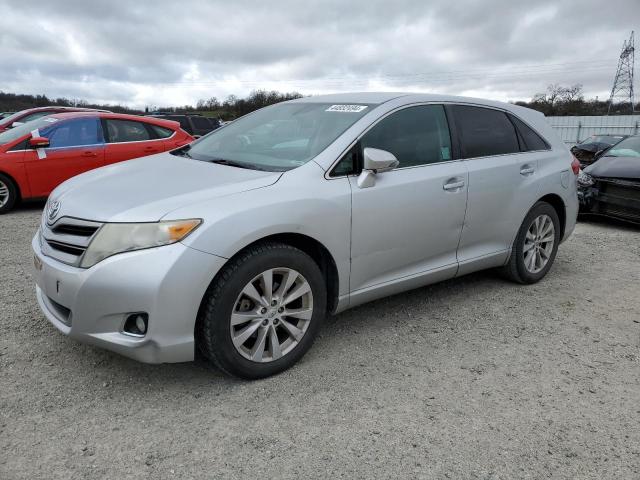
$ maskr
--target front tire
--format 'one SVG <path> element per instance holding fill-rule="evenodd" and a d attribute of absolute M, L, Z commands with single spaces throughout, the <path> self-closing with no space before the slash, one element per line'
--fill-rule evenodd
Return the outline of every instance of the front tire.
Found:
<path fill-rule="evenodd" d="M 507 265 L 503 269 L 503 274 L 512 281 L 523 284 L 532 284 L 541 280 L 549 271 L 554 261 L 560 240 L 560 222 L 556 211 L 548 202 L 539 202 L 534 205 L 525 218 L 520 228 L 512 249 Z"/>
<path fill-rule="evenodd" d="M 207 291 L 200 310 L 196 328 L 196 344 L 205 357 L 226 374 L 247 379 L 263 378 L 284 371 L 300 360 L 311 346 L 326 313 L 326 287 L 321 271 L 312 258 L 300 250 L 287 244 L 269 242 L 250 247 L 231 260 L 216 277 Z"/>
<path fill-rule="evenodd" d="M 0 174 L 0 215 L 8 212 L 13 209 L 18 199 L 18 190 L 16 186 L 12 180 L 8 177 L 6 175 Z"/>

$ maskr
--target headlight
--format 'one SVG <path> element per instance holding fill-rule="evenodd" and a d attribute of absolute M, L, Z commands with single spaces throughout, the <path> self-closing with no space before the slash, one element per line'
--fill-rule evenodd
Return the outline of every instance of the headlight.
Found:
<path fill-rule="evenodd" d="M 191 219 L 187 220 L 166 221 L 151 223 L 108 223 L 102 226 L 86 250 L 80 266 L 84 268 L 90 267 L 110 256 L 120 253 L 171 244 L 180 241 L 195 229 L 202 221 L 198 219 Z"/>
<path fill-rule="evenodd" d="M 592 186 L 595 182 L 592 177 L 588 174 L 581 170 L 580 171 L 577 178 L 577 180 L 578 184 L 583 187 L 587 187 Z"/>

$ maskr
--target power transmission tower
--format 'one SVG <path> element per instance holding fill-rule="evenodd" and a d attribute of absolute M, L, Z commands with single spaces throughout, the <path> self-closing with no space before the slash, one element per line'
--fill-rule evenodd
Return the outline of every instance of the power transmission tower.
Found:
<path fill-rule="evenodd" d="M 629 40 L 624 41 L 622 51 L 620 55 L 616 74 L 611 92 L 607 116 L 611 111 L 614 102 L 617 98 L 623 103 L 630 102 L 631 113 L 634 114 L 634 86 L 633 82 L 634 72 L 634 32 L 632 31 Z"/>

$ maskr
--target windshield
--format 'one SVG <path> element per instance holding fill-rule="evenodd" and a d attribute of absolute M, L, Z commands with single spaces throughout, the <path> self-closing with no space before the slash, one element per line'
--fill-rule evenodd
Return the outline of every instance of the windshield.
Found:
<path fill-rule="evenodd" d="M 29 122 L 0 133 L 0 145 L 4 145 L 10 143 L 19 138 L 30 133 L 33 130 L 42 128 L 46 126 L 49 126 L 59 120 L 53 117 L 44 117 Z"/>
<path fill-rule="evenodd" d="M 8 125 L 12 123 L 19 117 L 21 116 L 23 112 L 16 112 L 0 119 L 0 125 Z"/>
<path fill-rule="evenodd" d="M 602 143 L 610 145 L 615 144 L 620 141 L 624 138 L 623 136 L 605 135 L 595 135 L 588 137 L 579 144 Z"/>
<path fill-rule="evenodd" d="M 278 171 L 290 170 L 306 163 L 322 151 L 360 118 L 370 110 L 370 105 L 357 104 L 341 105 L 318 103 L 301 103 L 295 102 L 276 105 L 259 110 L 235 121 L 197 141 L 185 150 L 175 152 L 198 160 L 225 163 L 236 166 L 261 170 Z"/>
<path fill-rule="evenodd" d="M 622 157 L 640 157 L 640 135 L 635 137 L 629 137 L 619 143 L 606 152 L 605 156 Z"/>

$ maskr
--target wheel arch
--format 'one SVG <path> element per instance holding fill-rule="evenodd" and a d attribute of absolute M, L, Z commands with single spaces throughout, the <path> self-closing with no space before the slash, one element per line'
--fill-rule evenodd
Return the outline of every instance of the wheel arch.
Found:
<path fill-rule="evenodd" d="M 15 187 L 17 194 L 16 202 L 23 200 L 23 195 L 20 186 L 19 182 L 9 173 L 5 171 L 1 170 L 0 171 L 0 175 L 2 175 L 6 177 L 12 182 L 14 187 Z"/>
<path fill-rule="evenodd" d="M 566 208 L 565 204 L 563 200 L 559 195 L 551 193 L 544 196 L 540 198 L 537 202 L 544 202 L 548 203 L 553 207 L 557 214 L 560 222 L 560 239 L 563 239 L 564 237 L 566 226 Z"/>
<path fill-rule="evenodd" d="M 339 275 L 335 259 L 326 246 L 314 238 L 305 234 L 289 232 L 284 232 L 266 235 L 245 245 L 229 258 L 225 264 L 240 255 L 245 250 L 261 243 L 270 242 L 277 242 L 286 244 L 299 249 L 311 257 L 320 269 L 324 279 L 327 292 L 327 313 L 334 313 L 338 307 L 339 290 Z M 201 301 L 201 307 L 206 297 L 206 292 Z M 218 274 L 212 279 L 211 284 L 215 282 Z"/>

